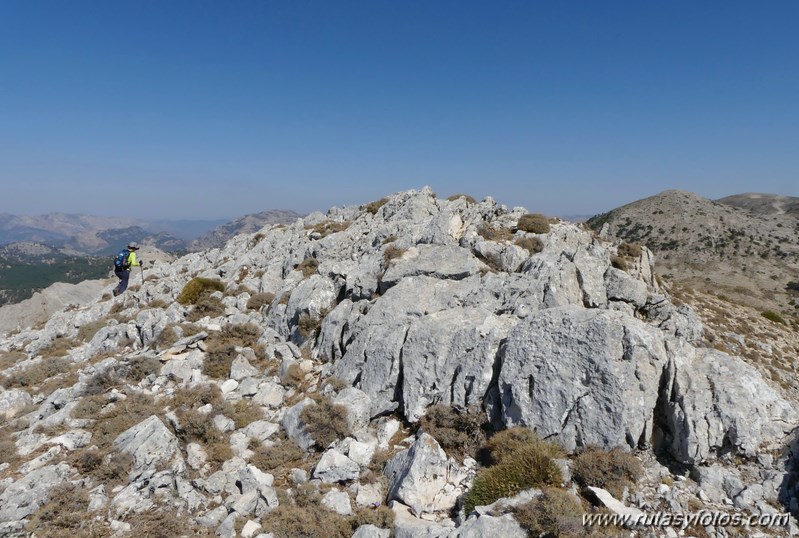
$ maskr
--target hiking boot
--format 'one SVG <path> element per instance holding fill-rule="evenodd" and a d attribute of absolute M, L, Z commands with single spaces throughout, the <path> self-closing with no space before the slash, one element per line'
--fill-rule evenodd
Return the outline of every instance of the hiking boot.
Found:
<path fill-rule="evenodd" d="M 121 293 L 116 289 L 115 288 L 112 292 L 114 297 L 118 296 Z"/>

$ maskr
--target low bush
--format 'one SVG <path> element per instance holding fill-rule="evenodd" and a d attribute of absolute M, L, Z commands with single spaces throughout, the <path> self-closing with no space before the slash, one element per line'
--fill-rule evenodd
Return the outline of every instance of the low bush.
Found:
<path fill-rule="evenodd" d="M 48 499 L 32 515 L 26 526 L 28 532 L 34 532 L 39 536 L 44 536 L 56 538 L 70 538 L 77 535 L 84 536 L 93 536 L 89 531 L 93 526 L 98 526 L 96 530 L 99 531 L 99 523 L 87 516 L 88 504 L 88 491 L 84 488 L 80 488 L 71 484 L 56 486 L 49 491 Z"/>
<path fill-rule="evenodd" d="M 299 388 L 304 383 L 305 375 L 300 367 L 298 363 L 291 363 L 281 377 L 281 383 L 286 386 L 294 388 Z"/>
<path fill-rule="evenodd" d="M 513 514 L 518 523 L 527 531 L 529 536 L 540 536 L 570 538 L 579 538 L 585 536 L 588 530 L 583 526 L 582 517 L 585 511 L 579 499 L 567 491 L 552 487 L 544 487 L 541 495 L 531 501 L 516 507 Z"/>
<path fill-rule="evenodd" d="M 619 255 L 622 256 L 632 258 L 639 258 L 642 254 L 642 249 L 640 245 L 633 243 L 624 242 L 619 245 L 617 250 Z"/>
<path fill-rule="evenodd" d="M 542 252 L 544 248 L 544 244 L 539 238 L 535 237 L 521 237 L 516 240 L 515 243 L 518 246 L 527 250 L 531 255 L 536 254 Z"/>
<path fill-rule="evenodd" d="M 243 428 L 253 422 L 264 419 L 263 411 L 249 400 L 239 400 L 232 403 L 228 402 L 225 407 L 223 414 L 233 420 L 237 429 Z"/>
<path fill-rule="evenodd" d="M 16 351 L 10 351 L 8 352 L 0 352 L 0 370 L 4 370 L 13 366 L 17 363 L 28 358 L 26 352 Z"/>
<path fill-rule="evenodd" d="M 248 310 L 254 310 L 259 311 L 265 307 L 269 307 L 274 300 L 276 294 L 269 292 L 260 292 L 252 295 L 249 299 L 246 306 Z"/>
<path fill-rule="evenodd" d="M 325 450 L 332 442 L 351 435 L 347 420 L 347 409 L 344 405 L 334 404 L 328 397 L 320 397 L 314 405 L 308 405 L 301 412 L 300 419 L 309 435 L 313 438 L 318 449 Z"/>
<path fill-rule="evenodd" d="M 508 241 L 513 239 L 513 233 L 511 230 L 504 228 L 496 228 L 486 223 L 482 223 L 478 228 L 477 233 L 482 237 L 487 240 L 499 242 L 504 241 Z"/>
<path fill-rule="evenodd" d="M 333 221 L 324 221 L 313 226 L 313 231 L 321 235 L 321 239 L 329 235 L 346 230 L 352 223 L 348 221 L 337 222 Z"/>
<path fill-rule="evenodd" d="M 371 202 L 361 207 L 366 211 L 371 214 L 376 214 L 379 209 L 388 202 L 388 198 L 382 198 L 379 200 Z"/>
<path fill-rule="evenodd" d="M 352 534 L 352 529 L 346 517 L 326 509 L 310 509 L 287 503 L 281 503 L 278 507 L 264 516 L 262 522 L 265 531 L 271 533 L 274 538 L 349 538 Z"/>
<path fill-rule="evenodd" d="M 467 456 L 475 457 L 479 449 L 485 444 L 486 438 L 484 427 L 486 423 L 485 417 L 476 410 L 467 411 L 444 405 L 436 405 L 429 408 L 419 422 L 420 428 L 435 438 L 447 454 L 455 457 L 460 460 Z"/>
<path fill-rule="evenodd" d="M 48 380 L 58 375 L 70 372 L 71 368 L 71 362 L 66 359 L 62 359 L 58 358 L 54 359 L 45 358 L 25 368 L 11 373 L 0 378 L 0 383 L 6 388 L 21 388 L 30 389 L 35 387 L 39 387 Z"/>
<path fill-rule="evenodd" d="M 453 201 L 457 200 L 461 198 L 465 199 L 467 203 L 474 204 L 476 203 L 476 199 L 471 196 L 466 194 L 453 194 L 446 199 L 449 201 Z"/>
<path fill-rule="evenodd" d="M 643 471 L 640 461 L 633 455 L 619 448 L 606 451 L 596 447 L 588 447 L 574 458 L 571 468 L 574 481 L 582 487 L 594 486 L 605 489 L 617 498 L 621 498 L 624 488 L 633 486 Z"/>
<path fill-rule="evenodd" d="M 786 321 L 781 315 L 773 311 L 768 310 L 760 313 L 763 317 L 773 322 L 780 323 L 784 325 L 787 325 Z"/>
<path fill-rule="evenodd" d="M 266 471 L 270 471 L 291 466 L 297 466 L 301 464 L 306 453 L 294 443 L 282 435 L 275 440 L 275 444 L 271 445 L 258 444 L 253 450 L 254 454 L 250 458 L 250 462 L 261 470 Z"/>
<path fill-rule="evenodd" d="M 195 322 L 207 316 L 210 317 L 217 317 L 223 315 L 226 309 L 220 299 L 206 295 L 202 295 L 194 304 L 191 311 L 187 316 L 187 320 L 190 322 Z"/>
<path fill-rule="evenodd" d="M 87 323 L 83 325 L 79 328 L 77 336 L 77 340 L 81 342 L 89 342 L 94 336 L 98 331 L 106 325 L 106 320 L 98 320 Z"/>
<path fill-rule="evenodd" d="M 39 351 L 40 355 L 46 358 L 57 357 L 62 357 L 68 354 L 70 350 L 79 344 L 72 339 L 62 336 L 56 336 L 48 345 Z"/>
<path fill-rule="evenodd" d="M 220 332 L 212 332 L 206 340 L 206 355 L 203 368 L 205 374 L 215 378 L 225 379 L 229 378 L 231 364 L 238 354 L 237 347 L 247 347 L 254 348 L 262 331 L 254 324 L 233 324 L 225 325 Z"/>
<path fill-rule="evenodd" d="M 384 251 L 383 256 L 385 261 L 388 262 L 397 258 L 401 257 L 408 250 L 404 248 L 398 248 L 393 245 L 389 245 Z"/>
<path fill-rule="evenodd" d="M 549 219 L 545 216 L 541 214 L 525 214 L 519 218 L 517 225 L 517 229 L 530 233 L 541 234 L 548 233 L 550 229 Z"/>
<path fill-rule="evenodd" d="M 613 267 L 620 270 L 625 271 L 629 268 L 626 261 L 623 257 L 615 255 L 611 255 L 610 260 Z"/>
<path fill-rule="evenodd" d="M 209 294 L 215 291 L 224 291 L 225 286 L 224 283 L 216 279 L 212 279 L 199 277 L 195 277 L 186 284 L 177 298 L 177 302 L 183 305 L 192 305 L 197 303 L 201 296 Z"/>
<path fill-rule="evenodd" d="M 305 258 L 296 268 L 301 271 L 304 277 L 307 278 L 311 276 L 316 273 L 319 265 L 319 261 L 314 258 Z"/>
<path fill-rule="evenodd" d="M 162 407 L 157 405 L 151 396 L 135 392 L 128 395 L 127 399 L 115 402 L 112 408 L 102 414 L 81 418 L 92 418 L 96 419 L 89 428 L 92 434 L 92 443 L 102 450 L 110 446 L 119 434 L 153 415 L 157 414 L 162 411 Z M 88 406 L 80 409 L 85 412 L 92 406 Z M 77 409 L 74 414 L 79 417 Z M 96 401 L 101 400 L 98 396 Z"/>
<path fill-rule="evenodd" d="M 472 488 L 464 497 L 464 506 L 467 514 L 471 512 L 475 506 L 490 504 L 502 497 L 510 497 L 528 488 L 559 484 L 561 480 L 561 472 L 554 459 L 564 454 L 563 450 L 556 445 L 542 440 L 531 430 L 524 428 L 515 428 L 496 434 L 487 444 L 489 462 L 496 462 L 491 466 L 480 470 L 474 480 Z"/>
<path fill-rule="evenodd" d="M 321 320 L 317 319 L 306 312 L 300 314 L 298 321 L 298 329 L 299 333 L 303 339 L 308 339 L 314 336 L 321 324 Z"/>

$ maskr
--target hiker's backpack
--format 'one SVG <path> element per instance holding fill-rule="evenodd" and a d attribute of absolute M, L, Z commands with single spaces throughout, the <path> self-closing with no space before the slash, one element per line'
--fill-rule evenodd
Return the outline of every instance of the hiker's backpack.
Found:
<path fill-rule="evenodd" d="M 117 255 L 114 261 L 115 270 L 127 270 L 130 266 L 128 263 L 128 259 L 130 251 L 126 249 L 122 249 Z"/>

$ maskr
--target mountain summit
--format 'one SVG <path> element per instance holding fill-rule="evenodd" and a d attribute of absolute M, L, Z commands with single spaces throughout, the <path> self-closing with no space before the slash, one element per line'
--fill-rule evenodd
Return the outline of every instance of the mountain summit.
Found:
<path fill-rule="evenodd" d="M 140 286 L 113 300 L 107 294 L 59 310 L 41 328 L 20 330 L 0 340 L 1 408 L 8 422 L 0 432 L 0 533 L 7 535 L 105 534 L 201 535 L 348 536 L 526 536 L 528 532 L 562 534 L 574 528 L 581 514 L 605 510 L 638 514 L 664 504 L 686 514 L 701 508 L 725 514 L 796 511 L 797 495 L 792 432 L 799 422 L 794 400 L 742 358 L 702 346 L 703 327 L 689 305 L 676 306 L 655 277 L 652 252 L 645 247 L 606 242 L 584 227 L 461 195 L 442 200 L 427 188 L 399 193 L 361 206 L 338 208 L 234 237 L 223 246 L 148 266 Z M 646 537 L 651 529 L 635 527 L 629 533 Z M 789 516 L 778 525 L 795 525 Z"/>

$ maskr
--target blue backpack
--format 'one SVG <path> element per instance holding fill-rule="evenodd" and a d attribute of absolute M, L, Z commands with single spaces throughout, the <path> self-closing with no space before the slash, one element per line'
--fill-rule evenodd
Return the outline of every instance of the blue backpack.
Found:
<path fill-rule="evenodd" d="M 124 249 L 118 253 L 114 261 L 115 270 L 125 270 L 129 269 L 130 265 L 128 263 L 128 258 L 131 251 Z"/>

